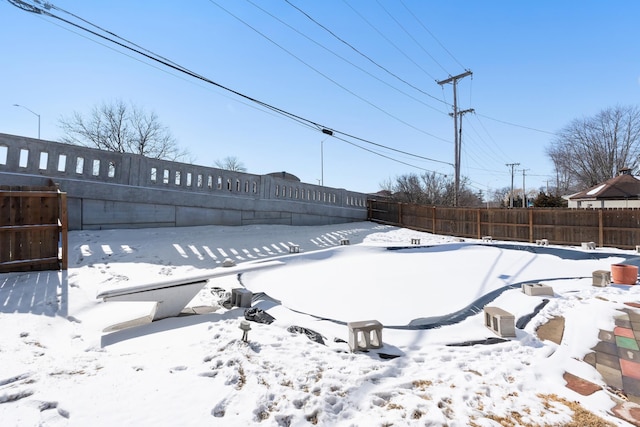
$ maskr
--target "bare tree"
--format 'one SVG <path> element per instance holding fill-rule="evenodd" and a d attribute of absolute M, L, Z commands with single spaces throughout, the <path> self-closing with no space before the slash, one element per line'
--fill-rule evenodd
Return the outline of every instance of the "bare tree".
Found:
<path fill-rule="evenodd" d="M 570 190 L 588 188 L 611 178 L 616 175 L 619 169 L 627 167 L 635 170 L 638 166 L 640 151 L 640 110 L 634 106 L 618 106 L 601 111 L 593 117 L 574 120 L 559 132 L 547 150 L 547 154 L 554 164 L 558 177 L 557 190 Z"/>
<path fill-rule="evenodd" d="M 148 157 L 169 160 L 185 160 L 188 156 L 187 151 L 180 148 L 168 128 L 160 123 L 158 116 L 154 112 L 148 113 L 143 109 L 134 105 L 128 105 L 119 99 L 109 104 L 104 102 L 99 105 L 94 106 L 88 116 L 84 116 L 75 111 L 70 118 L 62 118 L 58 121 L 65 134 L 62 138 L 62 142 L 91 147 L 114 152 L 139 154 Z"/>
<path fill-rule="evenodd" d="M 453 180 L 446 176 L 433 172 L 420 175 L 414 174 L 407 174 L 396 177 L 395 181 L 389 180 L 384 182 L 381 189 L 390 192 L 392 199 L 403 202 L 412 203 L 443 206 L 452 206 L 454 199 L 455 184 Z M 463 177 L 460 182 L 459 203 L 460 206 L 476 206 L 481 205 L 482 199 L 479 195 L 470 190 L 468 184 L 468 180 Z"/>
<path fill-rule="evenodd" d="M 246 168 L 242 162 L 235 156 L 228 156 L 221 160 L 216 160 L 214 163 L 216 167 L 222 169 L 231 171 L 242 172 L 246 172 Z"/>

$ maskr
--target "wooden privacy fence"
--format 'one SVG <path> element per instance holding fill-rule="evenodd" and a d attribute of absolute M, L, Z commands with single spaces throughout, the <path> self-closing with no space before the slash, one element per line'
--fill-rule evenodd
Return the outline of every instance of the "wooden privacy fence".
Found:
<path fill-rule="evenodd" d="M 18 271 L 67 269 L 67 216 L 66 193 L 61 193 L 56 186 L 44 187 L 12 187 L 0 186 L 0 273 Z"/>
<path fill-rule="evenodd" d="M 546 238 L 550 243 L 562 245 L 580 245 L 584 242 L 593 242 L 602 247 L 613 247 L 625 249 L 635 249 L 640 243 L 640 209 L 576 209 L 554 208 L 520 208 L 512 209 L 490 208 L 453 208 L 418 205 L 381 200 L 369 199 L 368 204 L 368 219 L 370 220 L 438 234 L 479 239 L 487 235 L 499 240 L 533 242 Z"/>

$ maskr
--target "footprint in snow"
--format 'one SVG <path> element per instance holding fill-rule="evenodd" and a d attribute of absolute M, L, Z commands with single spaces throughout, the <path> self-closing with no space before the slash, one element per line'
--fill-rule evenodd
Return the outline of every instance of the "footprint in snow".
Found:
<path fill-rule="evenodd" d="M 223 417 L 225 416 L 227 403 L 226 399 L 224 399 L 218 403 L 213 409 L 211 413 L 215 417 Z"/>

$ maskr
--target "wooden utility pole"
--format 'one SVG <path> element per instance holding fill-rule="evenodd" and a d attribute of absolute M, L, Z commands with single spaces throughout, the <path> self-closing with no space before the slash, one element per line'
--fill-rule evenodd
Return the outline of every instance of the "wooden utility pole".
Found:
<path fill-rule="evenodd" d="M 457 106 L 457 81 L 463 78 L 472 75 L 472 71 L 468 70 L 456 76 L 451 76 L 448 78 L 437 82 L 440 86 L 451 82 L 453 86 L 453 111 L 452 115 L 454 119 L 454 138 L 455 182 L 454 202 L 454 206 L 458 206 L 458 198 L 460 179 L 460 154 L 459 135 L 458 116 L 459 114 Z"/>
<path fill-rule="evenodd" d="M 523 178 L 523 207 L 525 208 L 529 207 L 528 206 L 526 198 L 526 194 L 525 179 L 525 174 L 528 169 L 524 169 L 522 170 Z"/>
<path fill-rule="evenodd" d="M 510 163 L 506 164 L 507 167 L 511 167 L 511 182 L 510 201 L 510 208 L 513 208 L 513 202 L 514 182 L 514 172 L 515 166 L 519 166 L 521 164 L 517 163 Z"/>

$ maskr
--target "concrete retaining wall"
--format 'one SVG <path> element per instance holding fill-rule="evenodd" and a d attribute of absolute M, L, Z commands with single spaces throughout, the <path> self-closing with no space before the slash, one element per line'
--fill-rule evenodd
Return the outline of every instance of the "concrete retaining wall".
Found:
<path fill-rule="evenodd" d="M 289 225 L 321 225 L 366 220 L 366 195 L 341 189 L 318 186 L 271 176 L 234 172 L 215 168 L 147 158 L 139 155 L 110 152 L 72 145 L 5 134 L 0 134 L 0 185 L 22 185 L 43 186 L 53 179 L 67 195 L 69 226 L 70 230 L 87 229 L 129 228 L 210 225 L 282 224 Z"/>

